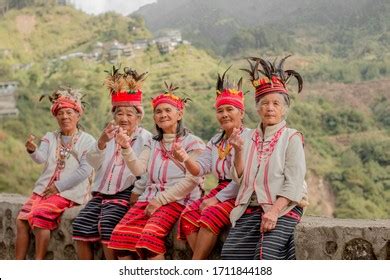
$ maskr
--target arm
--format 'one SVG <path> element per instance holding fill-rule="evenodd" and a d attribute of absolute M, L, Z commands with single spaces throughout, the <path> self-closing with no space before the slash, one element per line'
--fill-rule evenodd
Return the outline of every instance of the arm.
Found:
<path fill-rule="evenodd" d="M 239 186 L 235 181 L 231 181 L 228 185 L 215 196 L 218 200 L 218 201 L 223 202 L 230 199 L 236 198 L 237 194 L 238 194 Z"/>
<path fill-rule="evenodd" d="M 27 151 L 29 152 L 30 156 L 35 163 L 41 164 L 46 162 L 49 156 L 48 154 L 49 152 L 49 141 L 46 133 L 45 137 L 42 138 L 38 149 L 35 148 L 34 151 L 30 150 L 29 149 L 27 146 L 27 142 L 26 145 Z"/>
<path fill-rule="evenodd" d="M 266 232 L 270 231 L 275 228 L 280 212 L 288 206 L 291 201 L 285 197 L 279 196 L 276 200 L 272 206 L 270 210 L 263 214 L 260 227 L 260 232 Z"/>
<path fill-rule="evenodd" d="M 104 155 L 107 144 L 109 142 L 114 138 L 116 133 L 118 130 L 118 126 L 114 126 L 114 121 L 110 121 L 107 125 L 102 132 L 97 142 L 94 144 L 92 149 L 88 151 L 87 156 L 87 160 L 90 165 L 97 170 L 98 169 L 100 168 L 104 159 Z"/>
<path fill-rule="evenodd" d="M 120 127 L 115 138 L 116 143 L 117 143 L 121 146 L 122 150 L 121 152 L 127 166 L 130 170 L 135 176 L 140 176 L 147 172 L 147 165 L 151 151 L 151 148 L 149 144 L 145 144 L 138 158 L 135 152 L 132 148 L 130 144 L 131 140 L 129 136 Z"/>
<path fill-rule="evenodd" d="M 288 146 L 286 152 L 286 160 L 285 164 L 284 171 L 285 180 L 283 186 L 280 191 L 277 195 L 277 197 L 281 196 L 286 198 L 295 203 L 299 203 L 304 195 L 304 179 L 306 171 L 305 155 L 304 152 L 302 140 L 299 134 L 296 134 L 290 138 Z"/>
<path fill-rule="evenodd" d="M 92 171 L 92 168 L 88 163 L 86 159 L 86 155 L 85 154 L 81 157 L 79 166 L 75 172 L 70 176 L 65 178 L 61 178 L 60 180 L 54 182 L 55 185 L 59 191 L 60 192 L 70 189 L 84 181 L 90 175 Z"/>
<path fill-rule="evenodd" d="M 103 162 L 104 159 L 105 149 L 100 149 L 98 143 L 99 142 L 96 142 L 91 149 L 87 152 L 86 157 L 87 162 L 96 170 L 98 170 L 101 166 Z"/>
<path fill-rule="evenodd" d="M 131 193 L 130 200 L 130 206 L 132 206 L 137 202 L 139 197 L 144 191 L 146 187 L 147 177 L 147 176 L 145 173 L 141 178 L 136 181 L 135 180 L 134 186 Z"/>
<path fill-rule="evenodd" d="M 210 154 L 210 164 L 209 164 L 211 167 L 211 154 L 208 151 L 208 149 L 205 150 L 196 161 L 190 157 L 186 151 L 184 149 L 179 143 L 175 143 L 174 146 L 173 153 L 174 151 L 174 156 L 178 161 L 183 162 L 186 169 L 188 171 L 194 176 L 203 176 L 204 174 L 202 166 L 203 161 L 207 162 L 207 158 L 209 154 Z M 201 161 L 199 159 L 203 157 L 205 158 Z"/>
<path fill-rule="evenodd" d="M 132 190 L 132 193 L 136 193 L 136 194 L 140 195 L 145 191 L 146 187 L 147 178 L 147 174 L 144 174 L 141 178 L 135 181 L 134 186 Z"/>
<path fill-rule="evenodd" d="M 202 178 L 194 176 L 188 172 L 185 177 L 172 187 L 158 194 L 154 199 L 154 200 L 163 205 L 185 198 L 194 188 L 196 186 L 201 182 Z M 190 159 L 194 160 L 201 154 L 202 150 L 194 150 L 189 153 Z"/>
<path fill-rule="evenodd" d="M 286 160 L 284 172 L 285 178 L 285 182 L 281 190 L 277 195 L 277 198 L 270 210 L 263 215 L 260 231 L 265 232 L 272 230 L 276 225 L 277 220 L 280 214 L 291 202 L 298 203 L 300 202 L 304 194 L 304 179 L 306 168 L 304 152 L 301 137 L 296 133 L 289 141 L 286 153 Z"/>
<path fill-rule="evenodd" d="M 240 130 L 236 128 L 235 127 L 229 139 L 230 144 L 233 146 L 234 150 L 234 171 L 233 173 L 238 177 L 236 178 L 240 180 L 242 176 L 244 168 L 243 152 L 243 148 L 244 144 L 243 140 L 240 136 Z"/>
<path fill-rule="evenodd" d="M 136 154 L 134 151 L 130 146 L 126 149 L 122 148 L 122 152 L 121 152 L 127 166 L 130 170 L 135 176 L 140 176 L 147 172 L 147 165 L 150 155 L 151 151 L 150 146 L 146 145 L 145 145 L 140 154 L 138 158 Z"/>

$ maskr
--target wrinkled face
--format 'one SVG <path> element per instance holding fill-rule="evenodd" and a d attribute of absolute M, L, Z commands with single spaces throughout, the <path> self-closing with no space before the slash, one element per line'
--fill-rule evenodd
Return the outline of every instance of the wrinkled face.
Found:
<path fill-rule="evenodd" d="M 234 127 L 235 128 L 239 128 L 242 124 L 242 120 L 244 116 L 244 112 L 234 106 L 230 105 L 220 105 L 216 110 L 216 115 L 217 119 L 220 124 L 221 128 L 226 132 L 232 131 Z"/>
<path fill-rule="evenodd" d="M 61 131 L 64 133 L 69 133 L 74 132 L 77 128 L 78 121 L 80 120 L 80 114 L 76 111 L 74 109 L 68 108 L 63 108 L 57 111 L 56 118 Z"/>
<path fill-rule="evenodd" d="M 135 128 L 139 125 L 140 117 L 135 108 L 131 106 L 127 107 L 128 106 L 120 106 L 115 109 L 114 116 L 115 123 L 125 130 L 129 133 L 133 132 Z"/>
<path fill-rule="evenodd" d="M 183 113 L 184 112 L 180 111 L 175 107 L 171 105 L 166 103 L 162 103 L 157 106 L 154 110 L 154 120 L 156 125 L 162 129 L 164 133 L 176 133 L 176 129 L 178 121 L 182 119 Z"/>
<path fill-rule="evenodd" d="M 263 126 L 269 126 L 274 125 L 280 123 L 283 119 L 283 115 L 285 114 L 286 106 L 282 96 L 278 93 L 270 93 L 261 98 L 257 106 L 257 110 L 261 118 Z"/>

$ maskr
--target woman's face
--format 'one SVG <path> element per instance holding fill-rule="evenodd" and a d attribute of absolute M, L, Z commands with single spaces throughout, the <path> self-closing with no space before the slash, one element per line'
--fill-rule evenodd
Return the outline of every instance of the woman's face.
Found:
<path fill-rule="evenodd" d="M 172 133 L 172 134 L 176 133 L 176 130 L 178 121 L 182 119 L 183 114 L 184 113 L 180 111 L 175 107 L 171 105 L 166 103 L 162 103 L 157 106 L 154 110 L 154 121 L 156 125 L 162 129 L 164 133 Z"/>
<path fill-rule="evenodd" d="M 115 123 L 125 130 L 129 133 L 132 133 L 139 124 L 140 119 L 139 115 L 134 107 L 130 106 L 131 107 L 123 106 L 118 106 L 115 111 L 114 116 Z"/>
<path fill-rule="evenodd" d="M 230 105 L 220 105 L 216 110 L 216 116 L 219 123 L 221 127 L 225 132 L 229 132 L 233 130 L 233 128 L 239 128 L 242 124 L 242 120 L 244 116 L 244 114 L 242 110 L 240 110 L 234 106 Z"/>
<path fill-rule="evenodd" d="M 263 126 L 269 126 L 277 124 L 281 122 L 283 118 L 283 116 L 285 112 L 285 106 L 283 98 L 279 93 L 270 93 L 261 98 L 258 105 L 257 106 L 257 110 L 261 118 Z"/>
<path fill-rule="evenodd" d="M 73 109 L 69 108 L 63 108 L 59 110 L 58 111 L 55 117 L 56 117 L 60 130 L 65 134 L 73 133 L 73 132 L 77 130 L 77 125 L 79 121 L 80 117 L 79 113 Z"/>

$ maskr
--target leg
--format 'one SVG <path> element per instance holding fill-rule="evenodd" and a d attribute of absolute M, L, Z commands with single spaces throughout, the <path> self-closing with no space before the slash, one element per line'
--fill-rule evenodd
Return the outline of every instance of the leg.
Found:
<path fill-rule="evenodd" d="M 100 195 L 95 195 L 86 205 L 79 213 L 75 219 L 72 224 L 72 228 L 73 240 L 75 240 L 78 258 L 80 260 L 94 260 L 94 253 L 93 242 L 99 242 L 100 239 L 98 223 L 101 212 L 101 205 L 102 199 Z"/>
<path fill-rule="evenodd" d="M 255 259 L 256 250 L 256 246 L 258 245 L 260 237 L 260 229 L 261 215 L 260 210 L 258 210 L 250 214 L 244 214 L 236 223 L 235 227 L 231 228 L 227 238 L 223 246 L 221 254 L 221 258 L 224 260 L 251 260 Z"/>
<path fill-rule="evenodd" d="M 198 232 L 194 232 L 186 236 L 187 241 L 193 253 L 194 252 L 195 252 L 196 245 L 198 236 Z"/>
<path fill-rule="evenodd" d="M 277 220 L 276 227 L 272 230 L 263 234 L 261 234 L 260 241 L 256 249 L 256 254 L 255 259 L 266 260 L 275 260 L 290 259 L 294 258 L 294 251 L 289 251 L 289 246 L 293 245 L 291 237 L 293 236 L 294 232 L 295 225 L 297 224 L 297 220 L 295 220 L 289 217 L 283 216 Z"/>
<path fill-rule="evenodd" d="M 119 250 L 111 249 L 114 251 L 114 255 L 120 260 L 137 260 L 139 259 L 137 254 L 135 252 L 124 250 Z"/>
<path fill-rule="evenodd" d="M 148 260 L 165 260 L 165 258 L 164 254 L 157 254 L 157 255 L 150 257 L 148 257 Z"/>
<path fill-rule="evenodd" d="M 200 227 L 193 257 L 194 260 L 201 259 L 207 259 L 214 247 L 218 239 L 218 236 L 221 230 L 226 227 L 231 225 L 230 222 L 229 215 L 234 206 L 234 200 L 229 200 L 224 202 L 220 202 L 214 205 L 205 208 L 201 213 L 200 219 L 198 221 Z"/>
<path fill-rule="evenodd" d="M 121 220 L 127 212 L 129 208 L 128 203 L 130 194 L 130 190 L 125 193 L 121 193 L 113 195 L 108 198 L 103 199 L 103 203 L 101 207 L 101 212 L 99 224 L 99 228 L 100 236 L 105 257 L 108 260 L 112 260 L 117 259 L 114 249 L 108 247 L 111 237 L 113 231 L 116 226 Z M 125 194 L 128 193 L 128 195 Z"/>
<path fill-rule="evenodd" d="M 107 247 L 107 244 L 102 244 L 103 251 L 105 256 L 106 260 L 113 260 L 117 259 L 116 257 L 113 249 Z"/>
<path fill-rule="evenodd" d="M 76 247 L 77 255 L 79 260 L 93 260 L 94 258 L 94 256 L 91 242 L 76 240 Z"/>
<path fill-rule="evenodd" d="M 162 259 L 166 251 L 165 242 L 166 237 L 172 229 L 176 222 L 179 218 L 184 206 L 183 206 L 176 202 L 171 203 L 167 204 L 160 207 L 155 211 L 147 221 L 142 231 L 141 235 L 136 244 L 136 249 L 141 258 Z"/>
<path fill-rule="evenodd" d="M 44 259 L 45 256 L 47 251 L 50 239 L 51 231 L 47 229 L 37 228 L 36 227 L 33 231 L 33 232 L 35 236 L 36 246 L 36 258 L 37 260 L 41 260 Z"/>
<path fill-rule="evenodd" d="M 215 245 L 217 241 L 218 237 L 219 236 L 214 234 L 209 230 L 207 229 L 202 227 L 199 231 L 195 248 L 194 253 L 192 259 L 195 260 L 201 260 L 205 259 L 209 256 Z"/>
<path fill-rule="evenodd" d="M 18 219 L 16 221 L 17 230 L 16 239 L 16 249 L 15 256 L 17 260 L 24 260 L 26 257 L 29 245 L 30 239 L 30 227 L 27 221 Z"/>

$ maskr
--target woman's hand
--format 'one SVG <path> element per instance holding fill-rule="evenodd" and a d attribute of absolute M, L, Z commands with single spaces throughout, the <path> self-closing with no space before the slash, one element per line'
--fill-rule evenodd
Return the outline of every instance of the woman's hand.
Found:
<path fill-rule="evenodd" d="M 133 192 L 132 191 L 130 198 L 130 207 L 132 206 L 137 202 L 140 195 Z"/>
<path fill-rule="evenodd" d="M 174 158 L 181 162 L 184 162 L 189 159 L 189 155 L 188 154 L 182 147 L 180 143 L 173 143 L 173 154 Z"/>
<path fill-rule="evenodd" d="M 37 147 L 37 146 L 34 141 L 37 138 L 32 134 L 31 133 L 28 139 L 25 144 L 26 149 L 29 154 L 34 153 Z"/>
<path fill-rule="evenodd" d="M 271 208 L 271 210 L 263 214 L 260 228 L 260 232 L 263 233 L 268 232 L 272 230 L 276 227 L 276 224 L 278 219 L 278 215 L 279 213 Z"/>
<path fill-rule="evenodd" d="M 124 149 L 128 149 L 130 146 L 130 142 L 131 138 L 127 135 L 126 131 L 119 127 L 117 135 L 115 137 L 115 141 Z"/>
<path fill-rule="evenodd" d="M 46 188 L 43 192 L 42 195 L 44 198 L 47 198 L 51 196 L 59 193 L 58 189 L 57 188 L 54 183 L 54 182 L 52 183 L 48 186 Z"/>
<path fill-rule="evenodd" d="M 154 199 L 152 199 L 149 203 L 145 210 L 145 215 L 146 215 L 150 217 L 158 208 L 162 206 L 161 204 Z"/>
<path fill-rule="evenodd" d="M 118 126 L 115 126 L 113 122 L 110 122 L 105 128 L 102 133 L 98 141 L 98 146 L 100 150 L 101 150 L 105 149 L 106 145 L 110 140 L 114 138 L 118 130 Z"/>
<path fill-rule="evenodd" d="M 203 200 L 199 208 L 200 208 L 201 212 L 202 211 L 206 208 L 217 204 L 219 203 L 219 201 L 215 196 L 204 200 Z"/>
<path fill-rule="evenodd" d="M 243 147 L 244 142 L 240 135 L 240 130 L 236 128 L 234 128 L 233 131 L 228 140 L 229 142 L 233 147 L 236 153 L 239 152 L 241 152 Z"/>

